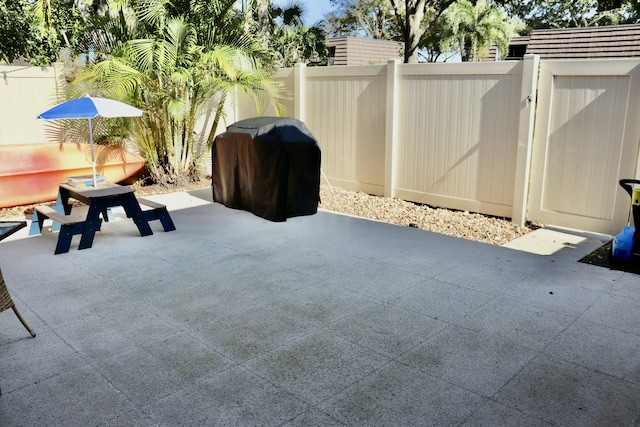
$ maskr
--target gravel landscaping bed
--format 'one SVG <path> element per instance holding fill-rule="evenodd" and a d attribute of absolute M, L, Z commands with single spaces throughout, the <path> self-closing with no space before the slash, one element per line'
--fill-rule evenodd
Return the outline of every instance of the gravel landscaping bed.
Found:
<path fill-rule="evenodd" d="M 496 245 L 502 245 L 528 233 L 539 226 L 534 224 L 524 227 L 518 227 L 508 219 L 495 217 L 479 214 L 421 205 L 397 199 L 375 196 L 360 192 L 347 191 L 341 188 L 333 186 L 331 190 L 326 186 L 321 186 L 321 208 L 352 215 L 421 229 L 471 240 Z"/>
<path fill-rule="evenodd" d="M 334 186 L 330 189 L 322 184 L 320 208 L 346 214 L 425 230 L 495 245 L 502 245 L 528 233 L 539 227 L 534 224 L 526 227 L 518 227 L 507 219 L 466 212 L 421 205 L 401 200 L 370 195 L 365 193 L 348 191 Z M 135 185 L 136 194 L 142 196 L 179 191 L 186 191 L 210 186 L 210 180 L 204 180 L 190 185 L 169 188 L 157 185 L 143 186 Z M 0 218 L 13 218 L 25 216 L 30 219 L 35 205 L 28 205 L 11 208 L 0 209 Z"/>

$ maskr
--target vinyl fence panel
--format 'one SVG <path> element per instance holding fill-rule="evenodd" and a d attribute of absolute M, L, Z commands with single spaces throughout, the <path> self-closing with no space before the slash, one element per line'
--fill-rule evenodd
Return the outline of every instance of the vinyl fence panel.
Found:
<path fill-rule="evenodd" d="M 378 195 L 384 195 L 385 140 L 386 88 L 386 66 L 306 68 L 305 72 L 304 97 L 302 119 L 319 142 L 322 152 L 322 171 L 329 176 L 335 184 L 351 190 L 359 190 Z"/>
<path fill-rule="evenodd" d="M 0 144 L 17 144 L 49 142 L 59 136 L 57 132 L 52 133 L 53 126 L 42 120 L 37 120 L 37 115 L 58 102 L 59 80 L 62 66 L 58 65 L 52 67 L 34 67 L 0 66 Z"/>
<path fill-rule="evenodd" d="M 509 217 L 512 213 L 520 113 L 523 62 L 513 63 L 454 64 L 432 64 L 420 67 L 400 65 L 400 97 L 398 117 L 398 165 L 396 195 L 407 200 L 458 209 Z"/>
<path fill-rule="evenodd" d="M 531 190 L 528 215 L 531 220 L 565 227 L 615 235 L 628 220 L 630 197 L 617 185 L 621 178 L 637 178 L 638 152 L 640 137 L 640 62 L 636 60 L 605 60 L 599 61 L 546 61 L 541 65 L 539 103 L 533 154 Z"/>

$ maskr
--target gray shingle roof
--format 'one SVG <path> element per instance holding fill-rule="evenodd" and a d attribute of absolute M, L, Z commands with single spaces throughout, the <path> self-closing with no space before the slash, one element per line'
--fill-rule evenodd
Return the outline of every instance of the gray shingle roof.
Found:
<path fill-rule="evenodd" d="M 546 30 L 533 30 L 526 52 L 540 55 L 544 59 L 604 58 L 629 57 L 640 57 L 640 24 L 628 25 Z"/>
<path fill-rule="evenodd" d="M 558 29 L 542 29 L 532 31 L 530 36 L 515 37 L 511 40 L 510 45 L 512 51 L 519 51 L 519 55 L 525 54 L 537 54 L 543 59 L 581 59 L 604 58 L 621 58 L 640 57 L 640 24 L 630 24 L 628 25 Z M 497 49 L 494 45 L 491 49 L 487 60 L 496 60 Z M 503 59 L 520 59 L 520 56 L 508 56 Z M 526 52 L 521 49 L 513 49 L 526 45 Z"/>

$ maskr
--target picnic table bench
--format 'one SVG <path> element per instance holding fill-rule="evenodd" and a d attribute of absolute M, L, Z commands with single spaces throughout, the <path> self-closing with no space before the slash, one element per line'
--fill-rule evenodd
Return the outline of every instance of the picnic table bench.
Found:
<path fill-rule="evenodd" d="M 80 209 L 76 208 L 67 215 L 49 206 L 44 205 L 35 207 L 33 222 L 37 222 L 39 231 L 42 232 L 45 220 L 49 219 L 60 224 L 60 229 L 56 248 L 53 254 L 68 253 L 73 235 L 83 234 L 88 208 Z M 85 241 L 86 247 L 91 247 L 93 239 L 93 233 L 89 242 Z M 102 221 L 100 218 L 96 228 L 93 232 L 100 230 Z"/>
<path fill-rule="evenodd" d="M 86 249 L 92 246 L 96 230 L 100 231 L 103 221 L 108 222 L 111 218 L 110 208 L 119 206 L 123 208 L 128 218 L 133 219 L 142 237 L 154 234 L 148 221 L 159 220 L 163 227 L 164 231 L 172 231 L 176 228 L 165 205 L 151 200 L 134 197 L 134 190 L 128 187 L 110 183 L 106 183 L 94 188 L 77 187 L 67 184 L 61 184 L 57 204 L 53 207 L 44 205 L 36 207 L 31 229 L 33 233 L 41 232 L 46 219 L 53 220 L 52 231 L 60 227 L 60 232 L 54 254 L 65 253 L 69 251 L 72 238 L 77 234 L 81 235 L 79 249 Z M 72 207 L 69 199 L 73 199 L 88 205 L 80 207 Z M 141 206 L 145 206 L 152 209 L 142 210 Z"/>
<path fill-rule="evenodd" d="M 165 205 L 154 201 L 143 198 L 137 197 L 138 203 L 145 206 L 152 208 L 152 209 L 142 211 L 147 221 L 159 220 L 161 223 L 165 232 L 172 231 L 176 229 L 176 228 L 169 214 Z"/>

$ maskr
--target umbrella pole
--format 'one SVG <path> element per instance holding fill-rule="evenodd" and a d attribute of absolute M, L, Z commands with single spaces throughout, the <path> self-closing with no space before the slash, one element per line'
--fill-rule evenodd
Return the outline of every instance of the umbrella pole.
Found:
<path fill-rule="evenodd" d="M 93 177 L 92 175 L 93 183 L 93 187 L 95 188 L 97 187 L 96 168 L 95 158 L 94 154 L 93 139 L 92 124 L 92 120 L 93 119 L 89 118 L 89 125 L 90 145 L 91 153 L 92 169 Z"/>

